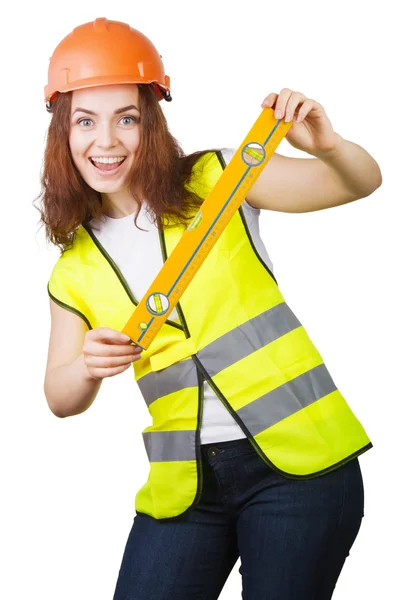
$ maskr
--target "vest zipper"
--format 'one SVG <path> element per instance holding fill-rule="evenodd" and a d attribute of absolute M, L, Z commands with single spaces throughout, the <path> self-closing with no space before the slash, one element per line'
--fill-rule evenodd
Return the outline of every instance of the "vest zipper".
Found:
<path fill-rule="evenodd" d="M 91 229 L 88 225 L 83 224 L 84 228 L 90 236 L 92 240 L 101 253 L 113 269 L 132 303 L 136 306 L 138 305 L 138 302 L 134 296 L 128 284 L 119 268 L 105 249 L 101 244 Z M 166 323 L 181 330 L 183 329 L 181 325 L 167 319 L 165 322 Z"/>

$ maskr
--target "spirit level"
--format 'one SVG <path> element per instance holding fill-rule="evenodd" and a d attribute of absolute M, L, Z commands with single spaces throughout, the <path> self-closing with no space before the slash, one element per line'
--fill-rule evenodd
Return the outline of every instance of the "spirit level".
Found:
<path fill-rule="evenodd" d="M 121 332 L 131 337 L 132 342 L 146 350 L 175 306 L 229 222 L 282 140 L 286 135 L 293 123 L 276 119 L 272 108 L 264 108 L 257 120 L 223 172 L 212 190 L 202 204 L 200 209 L 170 255 Z"/>

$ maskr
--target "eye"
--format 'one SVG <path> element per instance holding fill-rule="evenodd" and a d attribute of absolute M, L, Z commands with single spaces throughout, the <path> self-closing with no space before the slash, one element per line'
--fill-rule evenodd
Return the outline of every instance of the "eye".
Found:
<path fill-rule="evenodd" d="M 139 121 L 138 120 L 138 119 L 132 116 L 126 116 L 122 118 L 121 121 L 124 119 L 130 119 L 135 122 Z"/>
<path fill-rule="evenodd" d="M 136 122 L 138 122 L 138 120 L 136 117 L 130 116 L 126 116 L 121 118 L 121 122 L 124 119 L 131 119 L 131 121 Z M 92 122 L 92 120 L 88 118 L 83 118 L 78 121 L 78 124 L 82 124 L 84 122 Z M 129 122 L 128 124 L 130 124 Z"/>

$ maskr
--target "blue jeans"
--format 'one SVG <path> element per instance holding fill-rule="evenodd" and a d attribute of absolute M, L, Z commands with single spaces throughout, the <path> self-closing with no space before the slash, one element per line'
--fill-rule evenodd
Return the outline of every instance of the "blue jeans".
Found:
<path fill-rule="evenodd" d="M 362 477 L 357 458 L 329 473 L 309 480 L 291 480 L 275 472 L 264 463 L 247 439 L 201 445 L 204 485 L 200 502 L 185 517 L 169 522 L 161 522 L 145 514 L 136 513 L 123 556 L 113 600 L 216 600 L 237 560 L 241 558 L 242 597 L 239 590 L 232 600 L 241 597 L 246 600 L 326 600 L 330 599 L 345 560 L 358 533 L 363 515 L 364 496 Z"/>

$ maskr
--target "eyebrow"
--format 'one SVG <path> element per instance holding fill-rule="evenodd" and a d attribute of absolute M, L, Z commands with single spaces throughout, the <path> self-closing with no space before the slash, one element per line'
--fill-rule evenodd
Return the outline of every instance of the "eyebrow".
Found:
<path fill-rule="evenodd" d="M 133 104 L 126 106 L 115 110 L 113 114 L 117 115 L 118 114 L 134 109 L 138 111 L 139 113 L 139 109 Z M 83 108 L 77 107 L 74 111 L 72 116 L 77 112 L 81 112 L 96 116 L 98 116 L 96 113 L 90 110 Z"/>

